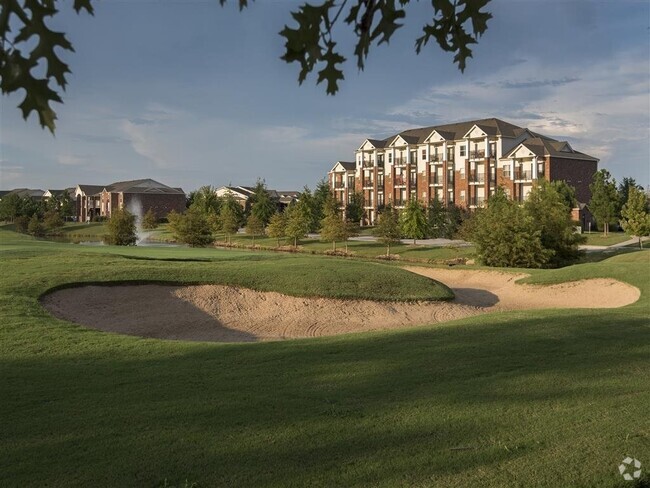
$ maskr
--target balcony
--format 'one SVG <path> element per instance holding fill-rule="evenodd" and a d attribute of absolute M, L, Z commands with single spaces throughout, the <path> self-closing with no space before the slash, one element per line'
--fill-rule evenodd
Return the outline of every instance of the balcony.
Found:
<path fill-rule="evenodd" d="M 429 177 L 429 185 L 442 185 L 442 178 L 437 174 L 431 174 Z"/>
<path fill-rule="evenodd" d="M 528 181 L 532 180 L 532 171 L 528 170 L 522 170 L 516 169 L 514 173 L 514 180 L 523 180 Z"/>
<path fill-rule="evenodd" d="M 334 184 L 334 188 L 337 189 L 344 189 L 345 187 L 344 182 L 342 181 L 335 181 Z"/>
<path fill-rule="evenodd" d="M 483 159 L 485 158 L 485 150 L 478 150 L 476 151 L 470 151 L 469 158 L 470 160 Z"/>
<path fill-rule="evenodd" d="M 394 179 L 394 186 L 404 186 L 406 185 L 405 178 L 402 176 L 396 176 Z"/>
<path fill-rule="evenodd" d="M 470 184 L 484 184 L 485 182 L 485 173 L 470 172 L 469 176 L 469 180 Z"/>
<path fill-rule="evenodd" d="M 447 177 L 447 184 L 453 186 L 454 182 L 454 178 L 453 174 L 448 174 Z"/>
<path fill-rule="evenodd" d="M 411 178 L 409 181 L 409 185 L 412 187 L 417 187 L 417 178 Z"/>
<path fill-rule="evenodd" d="M 430 162 L 437 163 L 442 162 L 442 156 L 438 154 L 433 154 L 431 155 L 430 156 Z"/>
<path fill-rule="evenodd" d="M 363 160 L 365 161 L 362 161 L 362 166 L 365 168 L 369 168 L 374 167 L 374 161 L 367 160 Z"/>
<path fill-rule="evenodd" d="M 397 166 L 406 166 L 407 162 L 408 161 L 404 158 L 396 158 L 394 162 L 394 165 Z"/>
<path fill-rule="evenodd" d="M 394 202 L 394 206 L 397 207 L 403 207 L 407 201 L 399 199 L 401 200 L 395 200 Z"/>
<path fill-rule="evenodd" d="M 373 187 L 373 183 L 372 180 L 368 179 L 364 179 L 363 182 L 363 187 L 366 188 L 371 188 Z"/>

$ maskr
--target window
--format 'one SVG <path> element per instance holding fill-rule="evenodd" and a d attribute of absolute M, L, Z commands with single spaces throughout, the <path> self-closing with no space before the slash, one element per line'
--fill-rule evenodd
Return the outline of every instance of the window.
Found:
<path fill-rule="evenodd" d="M 460 146 L 460 155 L 461 157 L 465 157 L 466 155 L 466 147 L 467 146 L 464 145 Z"/>
<path fill-rule="evenodd" d="M 389 153 L 388 156 L 388 162 L 391 163 L 392 163 L 392 153 Z"/>
<path fill-rule="evenodd" d="M 426 149 L 422 149 L 421 154 L 421 159 L 424 161 L 426 161 Z"/>
<path fill-rule="evenodd" d="M 411 151 L 410 153 L 411 163 L 416 163 L 417 161 L 417 151 Z"/>
<path fill-rule="evenodd" d="M 461 190 L 460 193 L 460 201 L 464 202 L 465 200 L 465 190 Z"/>

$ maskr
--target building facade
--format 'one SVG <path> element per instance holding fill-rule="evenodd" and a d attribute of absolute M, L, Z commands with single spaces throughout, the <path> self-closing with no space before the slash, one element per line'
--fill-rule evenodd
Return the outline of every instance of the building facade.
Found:
<path fill-rule="evenodd" d="M 98 216 L 109 218 L 113 210 L 125 208 L 136 215 L 143 215 L 151 209 L 157 219 L 165 218 L 172 210 L 180 213 L 184 211 L 186 206 L 186 196 L 182 188 L 173 188 L 151 179 L 140 179 L 113 183 L 107 186 L 89 185 L 78 185 L 75 190 L 77 209 L 77 219 L 81 222 L 86 222 Z"/>
<path fill-rule="evenodd" d="M 598 159 L 573 149 L 568 142 L 557 140 L 494 118 L 406 130 L 382 140 L 366 139 L 355 152 L 355 161 L 338 161 L 328 174 L 330 187 L 342 208 L 350 202 L 355 192 L 362 192 L 364 201 L 364 225 L 374 224 L 379 209 L 388 204 L 401 209 L 411 199 L 417 199 L 426 205 L 434 200 L 471 209 L 481 207 L 498 186 L 503 187 L 510 198 L 523 201 L 531 190 L 535 179 L 545 179 L 551 181 L 562 180 L 575 187 L 577 199 L 584 204 L 590 200 L 589 185 L 597 168 Z"/>

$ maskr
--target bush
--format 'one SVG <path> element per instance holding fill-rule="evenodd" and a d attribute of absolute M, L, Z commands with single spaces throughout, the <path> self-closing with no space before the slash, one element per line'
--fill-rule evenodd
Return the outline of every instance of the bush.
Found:
<path fill-rule="evenodd" d="M 45 213 L 44 220 L 44 225 L 46 230 L 51 233 L 54 233 L 60 229 L 64 226 L 64 222 L 60 214 L 57 210 L 51 210 Z"/>
<path fill-rule="evenodd" d="M 214 240 L 212 233 L 210 224 L 204 213 L 194 207 L 190 207 L 186 213 L 182 215 L 175 212 L 169 213 L 168 218 L 171 229 L 175 239 L 192 247 L 201 247 L 211 244 Z"/>
<path fill-rule="evenodd" d="M 107 227 L 109 232 L 105 239 L 107 243 L 115 245 L 126 246 L 135 245 L 137 238 L 136 233 L 135 216 L 125 209 L 119 209 L 121 210 L 114 211 L 108 221 Z"/>
<path fill-rule="evenodd" d="M 142 221 L 142 228 L 146 230 L 150 230 L 154 229 L 158 227 L 158 221 L 153 211 L 154 210 L 150 208 L 144 215 Z"/>
<path fill-rule="evenodd" d="M 34 214 L 29 221 L 27 229 L 28 233 L 36 237 L 41 237 L 45 235 L 45 229 L 43 225 L 36 214 Z"/>
<path fill-rule="evenodd" d="M 27 233 L 28 231 L 28 227 L 30 220 L 28 217 L 24 216 L 19 216 L 14 219 L 14 223 L 16 231 L 20 233 Z"/>

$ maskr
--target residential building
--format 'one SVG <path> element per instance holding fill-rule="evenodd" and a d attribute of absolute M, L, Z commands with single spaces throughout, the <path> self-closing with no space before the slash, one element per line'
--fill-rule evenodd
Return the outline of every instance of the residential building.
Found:
<path fill-rule="evenodd" d="M 255 187 L 245 186 L 223 186 L 216 189 L 215 192 L 218 197 L 223 197 L 229 194 L 246 210 L 249 198 L 255 193 Z M 271 198 L 278 202 L 278 209 L 282 210 L 292 203 L 299 200 L 301 193 L 297 191 L 282 191 L 267 189 L 270 198 Z"/>
<path fill-rule="evenodd" d="M 77 204 L 77 214 L 78 220 L 83 222 L 88 221 L 97 216 L 110 217 L 113 210 L 125 208 L 134 213 L 142 215 L 152 209 L 156 218 L 165 218 L 170 211 L 184 212 L 186 205 L 186 196 L 182 188 L 173 188 L 151 179 L 141 179 L 113 183 L 107 186 L 89 185 L 78 185 L 75 190 L 75 196 Z"/>
<path fill-rule="evenodd" d="M 590 201 L 589 185 L 597 168 L 598 159 L 575 150 L 568 142 L 557 140 L 495 118 L 405 130 L 382 140 L 366 139 L 355 152 L 355 162 L 337 161 L 329 173 L 329 184 L 336 198 L 342 206 L 350 202 L 353 192 L 362 192 L 364 199 L 364 225 L 375 223 L 379 209 L 388 204 L 400 209 L 413 197 L 426 204 L 435 199 L 447 204 L 453 204 L 472 209 L 482 206 L 499 185 L 503 187 L 510 198 L 523 201 L 531 190 L 534 181 L 541 178 L 551 181 L 562 180 L 575 187 L 577 199 L 583 203 Z"/>
<path fill-rule="evenodd" d="M 9 195 L 14 194 L 21 198 L 30 198 L 35 201 L 41 201 L 43 198 L 46 192 L 40 189 L 16 188 L 18 189 L 0 191 L 0 200 L 4 197 Z"/>

